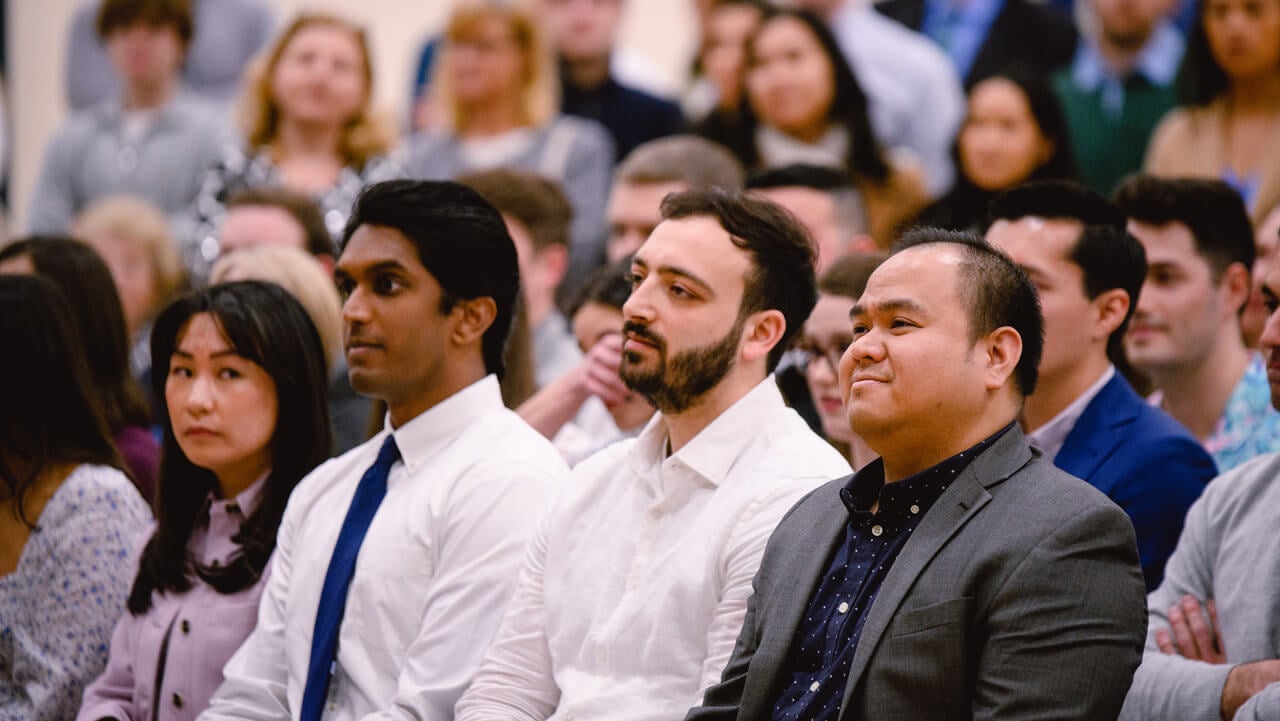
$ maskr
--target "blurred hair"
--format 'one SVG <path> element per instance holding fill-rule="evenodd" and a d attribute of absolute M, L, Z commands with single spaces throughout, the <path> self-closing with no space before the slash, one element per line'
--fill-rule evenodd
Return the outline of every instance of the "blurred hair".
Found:
<path fill-rule="evenodd" d="M 249 587 L 259 579 L 275 546 L 277 530 L 291 491 L 304 476 L 328 457 L 331 435 L 326 391 L 328 386 L 320 338 L 302 306 L 279 285 L 257 281 L 242 281 L 212 286 L 174 301 L 156 320 L 151 338 L 152 356 L 158 370 L 153 375 L 154 394 L 164 402 L 171 358 L 194 315 L 210 314 L 224 338 L 238 355 L 262 368 L 273 380 L 278 404 L 277 422 L 269 445 L 272 463 L 257 505 L 231 539 L 239 548 L 226 564 L 206 566 L 190 555 L 187 545 L 208 496 L 220 488 L 214 472 L 193 464 L 176 440 L 167 404 L 161 422 L 163 433 L 161 464 L 158 479 L 157 526 L 144 548 L 128 600 L 128 610 L 135 616 L 150 610 L 153 592 L 182 592 L 191 588 L 193 574 L 221 594 L 231 594 Z"/>
<path fill-rule="evenodd" d="M 1256 255 L 1253 227 L 1243 201 L 1236 191 L 1221 181 L 1195 178 L 1159 178 L 1149 175 L 1135 175 L 1125 179 L 1115 193 L 1116 203 L 1127 218 L 1140 222 L 1156 225 L 1180 223 L 1188 228 L 1192 235 L 1196 251 L 1208 263 L 1216 283 L 1231 264 L 1239 263 L 1251 271 Z"/>
<path fill-rule="evenodd" d="M 1207 35 L 1204 19 L 1206 11 L 1206 0 L 1195 0 L 1193 22 L 1188 33 L 1185 49 L 1175 83 L 1179 104 L 1189 106 L 1205 106 L 1228 90 L 1231 84 L 1231 79 L 1213 54 Z"/>
<path fill-rule="evenodd" d="M 529 233 L 534 249 L 539 251 L 552 246 L 569 247 L 569 227 L 574 212 L 559 183 L 536 173 L 515 169 L 500 168 L 462 175 L 456 181 L 472 188 L 500 212 L 520 223 Z"/>
<path fill-rule="evenodd" d="M 26 515 L 27 495 L 46 472 L 56 465 L 89 463 L 114 467 L 124 472 L 124 464 L 112 440 L 84 355 L 79 346 L 72 314 L 64 295 L 52 281 L 38 276 L 0 275 L 0 335 L 8 347 L 0 356 L 0 494 L 14 500 L 18 519 L 34 531 L 36 519 Z"/>
<path fill-rule="evenodd" d="M 729 234 L 731 242 L 747 254 L 751 262 L 751 269 L 747 274 L 739 316 L 771 309 L 779 310 L 786 321 L 783 335 L 768 355 L 767 368 L 770 373 L 776 366 L 791 339 L 801 328 L 816 303 L 815 250 L 809 235 L 792 215 L 776 203 L 746 194 L 742 191 L 714 187 L 669 194 L 662 202 L 661 212 L 663 220 L 676 220 L 693 217 L 711 217 Z"/>
<path fill-rule="evenodd" d="M 276 67 L 288 45 L 300 31 L 315 26 L 336 27 L 349 33 L 359 48 L 363 63 L 362 71 L 365 84 L 365 100 L 357 114 L 344 125 L 337 151 L 346 164 L 360 169 L 372 158 L 386 153 L 394 144 L 395 136 L 387 121 L 373 110 L 373 73 L 368 41 L 363 28 L 335 15 L 318 12 L 306 12 L 297 16 L 278 36 L 272 46 L 246 69 L 238 114 L 241 127 L 249 147 L 254 150 L 270 149 L 277 138 L 280 122 L 280 111 L 273 98 L 272 82 Z"/>
<path fill-rule="evenodd" d="M 1044 335 L 1040 302 L 1034 286 L 1026 272 L 1002 252 L 972 232 L 943 230 L 938 228 L 922 227 L 908 230 L 893 247 L 892 254 L 927 245 L 942 244 L 955 248 L 962 256 L 962 264 L 958 270 L 955 290 L 968 310 L 970 342 L 974 342 L 1002 327 L 1011 327 L 1022 338 L 1022 352 L 1013 374 L 1015 388 L 1024 398 L 1034 393 L 1038 380 L 1038 368 L 1043 351 Z"/>
<path fill-rule="evenodd" d="M 112 32 L 138 23 L 153 27 L 169 26 L 174 30 L 185 49 L 189 47 L 193 34 L 193 15 L 190 0 L 103 0 L 98 10 L 95 20 L 95 30 L 99 40 L 105 42 Z"/>
<path fill-rule="evenodd" d="M 721 145 L 697 136 L 684 134 L 665 137 L 646 142 L 633 149 L 615 169 L 615 183 L 650 184 L 681 183 L 688 189 L 700 189 L 708 187 L 739 189 L 743 186 L 745 171 L 735 156 Z"/>
<path fill-rule="evenodd" d="M 156 303 L 155 313 L 186 287 L 187 281 L 186 272 L 167 218 L 161 210 L 143 198 L 126 195 L 114 195 L 105 197 L 89 205 L 76 219 L 71 232 L 77 237 L 86 239 L 98 236 L 112 236 L 123 240 L 141 249 L 147 257 L 152 269 L 155 282 L 153 290 Z"/>
<path fill-rule="evenodd" d="M 1026 180 L 1042 180 L 1055 179 L 1074 180 L 1078 178 L 1078 171 L 1071 143 L 1071 138 L 1062 104 L 1049 78 L 1043 72 L 1024 64 L 1016 64 L 981 80 L 967 93 L 971 98 L 975 89 L 985 83 L 1002 80 L 1013 84 L 1024 96 L 1033 120 L 1041 135 L 1053 145 L 1053 150 L 1049 158 L 1035 169 Z M 956 134 L 955 167 L 962 170 L 959 154 L 960 134 Z M 961 181 L 971 182 L 960 172 Z"/>
<path fill-rule="evenodd" d="M 872 273 L 888 258 L 888 253 L 884 252 L 852 253 L 836 259 L 818 280 L 818 289 L 820 293 L 857 299 L 864 293 L 867 282 Z"/>
<path fill-rule="evenodd" d="M 23 256 L 29 257 L 37 274 L 52 281 L 67 300 L 78 342 L 79 353 L 86 359 L 91 379 L 109 430 L 114 433 L 127 426 L 147 427 L 151 424 L 150 410 L 141 386 L 133 376 L 129 365 L 130 343 L 121 302 L 109 269 L 99 255 L 88 245 L 66 236 L 31 236 L 16 241 L 0 251 L 0 261 Z"/>
<path fill-rule="evenodd" d="M 568 317 L 572 318 L 585 306 L 591 304 L 603 305 L 620 311 L 632 292 L 631 256 L 629 256 L 616 263 L 598 268 L 588 280 L 569 307 Z"/>
<path fill-rule="evenodd" d="M 412 243 L 423 266 L 441 286 L 442 295 L 439 313 L 448 313 L 457 301 L 491 296 L 497 306 L 493 324 L 483 334 L 482 349 L 486 370 L 502 379 L 505 371 L 504 350 L 516 310 L 520 282 L 516 250 L 499 212 L 474 190 L 453 181 L 391 180 L 367 186 L 357 197 L 343 235 L 343 248 L 361 225 L 383 226 L 398 231 Z"/>
<path fill-rule="evenodd" d="M 324 353 L 326 369 L 331 371 L 343 354 L 341 300 L 331 277 L 314 257 L 301 249 L 280 245 L 263 245 L 239 250 L 222 257 L 213 266 L 210 277 L 211 284 L 245 280 L 256 280 L 274 283 L 282 287 L 301 303 L 318 332 Z"/>
<path fill-rule="evenodd" d="M 337 250 L 325 223 L 323 212 L 313 199 L 282 187 L 270 186 L 259 186 L 246 188 L 232 193 L 227 200 L 226 207 L 228 212 L 238 207 L 266 207 L 277 208 L 284 211 L 297 222 L 304 232 L 306 250 L 313 255 L 325 255 L 336 258 Z"/>
<path fill-rule="evenodd" d="M 835 218 L 845 238 L 850 238 L 868 232 L 868 224 L 862 196 L 853 179 L 847 171 L 831 167 L 802 164 L 793 164 L 760 170 L 749 174 L 746 183 L 746 189 L 765 190 L 780 188 L 805 188 L 824 193 L 831 199 Z"/>
<path fill-rule="evenodd" d="M 520 121 L 525 126 L 541 126 L 551 121 L 559 112 L 560 98 L 559 77 L 553 54 L 542 29 L 542 23 L 528 3 L 517 0 L 462 0 L 455 8 L 446 25 L 443 35 L 443 51 L 429 82 L 433 99 L 445 123 L 454 130 L 468 127 L 470 120 L 456 101 L 450 71 L 449 48 L 451 44 L 471 41 L 487 21 L 497 19 L 506 25 L 522 57 L 524 83 L 520 93 Z"/>

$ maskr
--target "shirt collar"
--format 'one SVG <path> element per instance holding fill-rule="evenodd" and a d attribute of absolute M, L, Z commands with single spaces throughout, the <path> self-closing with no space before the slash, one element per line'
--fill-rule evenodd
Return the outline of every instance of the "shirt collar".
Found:
<path fill-rule="evenodd" d="M 1184 53 L 1185 40 L 1182 34 L 1170 20 L 1163 20 L 1156 28 L 1136 59 L 1132 72 L 1141 76 L 1154 86 L 1168 87 L 1174 80 Z M 1082 39 L 1072 67 L 1072 78 L 1077 87 L 1089 92 L 1095 91 L 1105 80 L 1115 78 L 1113 71 L 1106 63 L 1093 42 Z"/>
<path fill-rule="evenodd" d="M 777 386 L 774 376 L 770 375 L 723 412 L 671 457 L 688 467 L 713 486 L 719 486 L 741 453 L 751 442 L 755 435 L 753 431 L 762 427 L 768 418 L 786 409 L 786 404 Z M 665 420 L 662 413 L 656 413 L 640 434 L 636 443 L 627 455 L 629 463 L 638 476 L 649 477 L 665 461 L 668 436 Z"/>
<path fill-rule="evenodd" d="M 1098 380 L 1047 423 L 1034 431 L 1027 434 L 1028 441 L 1045 453 L 1046 457 L 1054 459 L 1061 449 L 1066 439 L 1088 406 L 1114 376 L 1115 372 L 1114 366 L 1109 364 Z"/>
<path fill-rule="evenodd" d="M 403 461 L 410 473 L 432 458 L 475 421 L 483 416 L 504 408 L 498 379 L 492 373 L 462 389 L 395 429 L 391 430 L 389 414 L 384 422 L 384 430 L 393 433 Z"/>
<path fill-rule="evenodd" d="M 269 471 L 233 498 L 219 498 L 214 491 L 210 491 L 207 497 L 201 513 L 212 522 L 225 517 L 238 517 L 242 519 L 247 518 L 256 508 L 260 502 L 267 477 L 271 475 Z"/>

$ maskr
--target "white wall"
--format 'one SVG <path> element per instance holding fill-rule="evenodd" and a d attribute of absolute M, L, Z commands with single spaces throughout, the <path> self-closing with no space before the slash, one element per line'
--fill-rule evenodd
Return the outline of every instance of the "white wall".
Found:
<path fill-rule="evenodd" d="M 66 113 L 63 88 L 64 44 L 71 14 L 82 0 L 6 0 L 8 17 L 8 112 L 12 124 L 11 205 L 10 229 L 21 227 L 44 147 Z M 368 25 L 375 54 L 376 94 L 383 106 L 403 118 L 417 53 L 422 40 L 438 30 L 456 0 L 266 0 L 277 9 L 277 18 L 286 19 L 302 8 L 322 8 L 340 13 Z M 674 84 L 683 78 L 697 40 L 692 0 L 629 0 L 619 44 L 647 56 Z"/>

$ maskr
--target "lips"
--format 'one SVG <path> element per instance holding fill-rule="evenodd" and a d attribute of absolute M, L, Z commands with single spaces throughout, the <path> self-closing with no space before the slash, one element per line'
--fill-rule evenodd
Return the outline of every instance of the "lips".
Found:
<path fill-rule="evenodd" d="M 210 437 L 218 435 L 216 431 L 207 427 L 201 426 L 193 426 L 183 429 L 181 435 L 190 438 L 195 438 Z"/>
<path fill-rule="evenodd" d="M 664 346 L 661 338 L 643 326 L 632 322 L 626 322 L 623 328 L 624 343 L 623 350 L 637 350 L 636 346 L 646 347 L 654 349 L 660 349 Z"/>

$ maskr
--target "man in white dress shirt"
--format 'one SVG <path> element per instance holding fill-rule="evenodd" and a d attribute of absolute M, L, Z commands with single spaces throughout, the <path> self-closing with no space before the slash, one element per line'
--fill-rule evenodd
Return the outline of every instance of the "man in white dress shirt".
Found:
<path fill-rule="evenodd" d="M 672 194 L 662 203 L 662 221 L 633 257 L 633 294 L 624 306 L 623 379 L 631 389 L 647 396 L 660 411 L 637 438 L 613 445 L 575 467 L 569 484 L 537 527 L 513 601 L 473 683 L 456 708 L 459 720 L 680 719 L 718 677 L 732 650 L 764 545 L 781 516 L 807 491 L 850 472 L 847 462 L 785 405 L 771 374 L 789 339 L 800 328 L 816 301 L 813 243 L 793 217 L 771 202 L 715 187 Z"/>
<path fill-rule="evenodd" d="M 509 599 L 537 513 L 568 472 L 552 445 L 502 405 L 497 377 L 519 287 L 516 252 L 499 214 L 473 191 L 451 182 L 391 181 L 368 187 L 355 202 L 334 276 L 343 295 L 344 340 L 353 388 L 388 403 L 387 427 L 368 442 L 314 470 L 294 491 L 284 517 L 256 629 L 224 669 L 226 679 L 201 721 L 318 718 L 336 721 L 360 719 L 450 719 L 455 701 L 469 683 Z M 354 516 L 365 499 L 366 483 L 381 466 L 384 494 L 362 538 L 347 585 L 333 582 Z M 337 612 L 336 651 L 319 653 L 326 612 Z M 346 595 L 344 603 L 329 602 L 334 586 Z"/>

